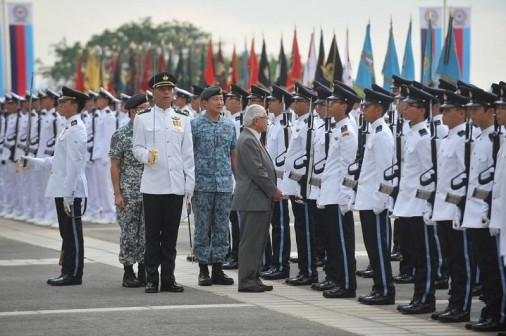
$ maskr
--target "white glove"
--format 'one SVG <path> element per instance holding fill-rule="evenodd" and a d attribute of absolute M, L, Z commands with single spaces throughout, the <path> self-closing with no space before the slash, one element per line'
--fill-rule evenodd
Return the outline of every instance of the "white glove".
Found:
<path fill-rule="evenodd" d="M 193 196 L 193 192 L 189 191 L 186 191 L 185 194 L 185 199 L 187 202 L 191 202 Z"/>
<path fill-rule="evenodd" d="M 503 256 L 503 264 L 506 268 L 506 256 Z"/>
<path fill-rule="evenodd" d="M 482 224 L 488 227 L 490 223 L 490 219 L 488 217 L 488 212 L 489 208 L 488 204 L 485 203 L 485 205 L 481 214 L 481 218 Z"/>
<path fill-rule="evenodd" d="M 500 233 L 500 229 L 498 228 L 489 228 L 490 233 L 491 237 L 495 237 L 496 236 Z"/>
<path fill-rule="evenodd" d="M 430 206 L 430 203 L 427 204 L 426 209 L 423 213 L 423 219 L 426 225 L 433 226 L 437 224 L 436 222 L 431 219 L 432 215 L 432 210 Z"/>
<path fill-rule="evenodd" d="M 71 206 L 73 206 L 74 202 L 74 198 L 72 197 L 63 197 L 64 203 L 70 207 Z"/>
<path fill-rule="evenodd" d="M 382 213 L 385 209 L 383 208 L 373 208 L 373 212 L 377 215 Z"/>
<path fill-rule="evenodd" d="M 457 208 L 456 211 L 455 216 L 453 220 L 453 229 L 460 230 L 464 229 L 461 226 L 461 220 L 462 216 L 460 208 Z"/>
<path fill-rule="evenodd" d="M 340 209 L 342 215 L 344 216 L 347 212 L 351 211 L 351 209 L 349 205 L 339 205 L 339 209 Z"/>

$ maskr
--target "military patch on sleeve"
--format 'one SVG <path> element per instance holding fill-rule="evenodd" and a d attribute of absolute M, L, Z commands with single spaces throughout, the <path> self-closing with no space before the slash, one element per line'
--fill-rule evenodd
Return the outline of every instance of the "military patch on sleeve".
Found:
<path fill-rule="evenodd" d="M 465 135 L 466 131 L 465 133 L 465 130 L 462 130 L 458 132 L 457 135 L 461 137 Z"/>
<path fill-rule="evenodd" d="M 74 126 L 78 124 L 77 120 L 73 120 L 71 123 L 71 126 Z"/>
<path fill-rule="evenodd" d="M 189 115 L 189 112 L 185 110 L 186 111 L 180 110 L 175 110 L 175 112 L 182 115 L 187 116 Z"/>
<path fill-rule="evenodd" d="M 341 131 L 343 134 L 348 131 L 347 125 L 344 125 L 341 127 Z"/>
<path fill-rule="evenodd" d="M 380 126 L 377 126 L 375 132 L 377 133 L 382 131 L 382 125 L 378 125 Z"/>
<path fill-rule="evenodd" d="M 151 111 L 151 108 L 146 108 L 148 109 L 145 109 L 141 111 L 140 111 L 137 113 L 138 115 L 146 113 Z"/>
<path fill-rule="evenodd" d="M 428 133 L 427 129 L 423 128 L 419 130 L 419 134 L 422 136 L 427 135 Z"/>

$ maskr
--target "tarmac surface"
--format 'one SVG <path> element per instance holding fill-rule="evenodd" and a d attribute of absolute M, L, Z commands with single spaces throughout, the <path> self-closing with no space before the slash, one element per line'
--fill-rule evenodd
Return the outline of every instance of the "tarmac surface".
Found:
<path fill-rule="evenodd" d="M 58 230 L 0 218 L 0 335 L 241 335 L 478 335 L 465 329 L 463 323 L 447 324 L 432 321 L 429 314 L 406 316 L 396 311 L 396 305 L 410 302 L 413 285 L 396 285 L 396 304 L 387 306 L 368 306 L 360 304 L 354 299 L 326 299 L 308 287 L 293 287 L 285 285 L 282 280 L 263 282 L 274 286 L 274 291 L 256 294 L 237 292 L 237 285 L 202 287 L 197 286 L 198 265 L 185 260 L 190 251 L 187 220 L 183 220 L 180 225 L 176 266 L 176 280 L 186 287 L 184 293 L 169 293 L 145 294 L 143 288 L 125 288 L 120 285 L 124 270 L 118 260 L 119 244 L 119 228 L 117 224 L 101 225 L 84 223 L 85 259 L 83 284 L 79 286 L 53 287 L 46 284 L 46 279 L 59 274 L 58 260 L 61 243 Z M 355 226 L 357 269 L 364 268 L 368 262 L 358 221 Z M 359 277 L 357 295 L 366 294 L 371 290 L 372 280 Z M 437 295 L 437 310 L 445 309 L 447 303 L 447 290 L 438 290 Z M 483 305 L 477 298 L 473 298 L 472 320 L 476 320 Z M 225 273 L 237 280 L 237 270 L 232 270 Z M 292 264 L 291 275 L 297 274 L 297 264 Z M 295 251 L 295 237 L 292 229 L 292 251 Z M 398 270 L 398 264 L 393 262 L 394 275 Z M 320 281 L 324 278 L 324 272 L 319 268 Z"/>

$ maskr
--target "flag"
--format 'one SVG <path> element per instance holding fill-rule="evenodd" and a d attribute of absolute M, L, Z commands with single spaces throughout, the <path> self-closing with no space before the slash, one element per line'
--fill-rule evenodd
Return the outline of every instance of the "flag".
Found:
<path fill-rule="evenodd" d="M 315 80 L 321 83 L 323 80 L 323 69 L 325 65 L 325 54 L 324 47 L 323 30 L 321 30 L 319 47 L 319 51 L 316 70 L 315 71 Z"/>
<path fill-rule="evenodd" d="M 342 83 L 343 70 L 343 66 L 340 57 L 337 45 L 336 35 L 334 34 L 328 56 L 325 64 L 322 68 L 322 73 L 323 77 L 322 84 L 329 86 L 336 80 Z"/>
<path fill-rule="evenodd" d="M 219 85 L 222 89 L 226 89 L 227 83 L 227 77 L 226 70 L 224 62 L 224 60 L 221 48 L 221 42 L 220 40 L 218 47 L 218 52 L 216 56 L 215 71 L 216 80 L 219 84 Z"/>
<path fill-rule="evenodd" d="M 248 64 L 248 82 L 246 86 L 246 90 L 250 91 L 251 85 L 259 83 L 258 82 L 258 75 L 259 70 L 257 57 L 255 52 L 254 43 L 254 38 L 252 39 L 251 50 L 249 55 Z"/>
<path fill-rule="evenodd" d="M 167 71 L 167 64 L 165 60 L 164 49 L 162 48 L 158 57 L 157 66 L 157 72 L 163 72 Z"/>
<path fill-rule="evenodd" d="M 205 53 L 206 49 L 205 45 L 202 45 L 202 49 L 200 55 L 201 55 L 200 62 L 200 69 L 198 81 L 198 84 L 203 87 L 206 85 L 204 78 L 205 78 Z"/>
<path fill-rule="evenodd" d="M 108 82 L 107 90 L 112 93 L 114 92 L 113 79 L 115 69 L 116 65 L 116 59 L 115 55 L 116 53 L 117 52 L 113 51 L 110 57 L 109 71 Z"/>
<path fill-rule="evenodd" d="M 106 88 L 108 87 L 108 83 L 107 81 L 105 68 L 104 59 L 104 55 L 102 54 L 100 61 L 98 71 L 99 69 L 98 80 L 98 86 L 101 87 Z M 98 87 L 97 90 L 99 89 Z"/>
<path fill-rule="evenodd" d="M 403 60 L 401 77 L 410 80 L 415 80 L 415 69 L 413 52 L 411 35 L 412 29 L 412 24 L 411 19 L 410 21 L 405 47 Z"/>
<path fill-rule="evenodd" d="M 308 57 L 304 67 L 303 80 L 303 84 L 309 86 L 310 86 L 315 79 L 315 76 L 317 64 L 315 45 L 314 36 L 314 30 L 311 34 L 310 44 L 309 48 Z"/>
<path fill-rule="evenodd" d="M 287 63 L 283 45 L 283 41 L 281 38 L 280 50 L 276 71 L 275 77 L 276 79 L 275 84 L 282 87 L 286 87 L 288 74 Z"/>
<path fill-rule="evenodd" d="M 398 59 L 395 42 L 393 34 L 393 29 L 392 22 L 391 20 L 390 25 L 389 36 L 387 50 L 382 70 L 383 78 L 383 88 L 389 91 L 393 83 L 392 76 L 394 75 L 399 76 L 400 74 Z"/>
<path fill-rule="evenodd" d="M 137 55 L 137 59 L 136 57 L 137 62 L 136 69 L 137 69 L 136 74 L 135 83 L 134 81 L 135 92 L 142 90 L 141 87 L 144 71 L 144 63 L 145 55 L 143 52 L 142 46 L 140 46 Z"/>
<path fill-rule="evenodd" d="M 366 28 L 366 32 L 357 75 L 355 82 L 356 86 L 363 91 L 365 88 L 369 88 L 375 83 L 374 64 L 370 34 L 370 23 L 368 23 Z"/>
<path fill-rule="evenodd" d="M 241 80 L 242 85 L 240 85 L 244 88 L 246 87 L 249 81 L 249 75 L 248 68 L 249 60 L 249 56 L 247 48 L 247 43 L 245 40 L 245 48 L 243 54 L 242 77 L 242 82 Z"/>
<path fill-rule="evenodd" d="M 112 90 L 114 90 L 109 92 L 115 92 L 117 96 L 118 94 L 125 91 L 125 86 L 123 82 L 122 71 L 122 66 L 121 53 L 118 53 L 115 64 L 115 67 L 114 72 L 112 76 Z"/>
<path fill-rule="evenodd" d="M 7 3 L 9 27 L 11 83 L 11 90 L 19 94 L 23 94 L 31 85 L 31 80 L 34 70 L 34 51 L 33 28 L 33 8 L 31 3 Z"/>
<path fill-rule="evenodd" d="M 460 71 L 463 82 L 470 82 L 470 55 L 471 43 L 470 39 L 471 31 L 471 7 L 458 7 L 456 8 L 452 8 L 453 20 L 454 36 L 456 47 L 456 51 L 460 67 Z"/>
<path fill-rule="evenodd" d="M 88 55 L 86 65 L 85 73 L 84 90 L 90 90 L 97 91 L 99 86 L 98 81 L 98 70 L 95 53 L 93 50 L 88 50 Z"/>
<path fill-rule="evenodd" d="M 185 86 L 181 88 L 188 90 L 186 91 L 191 91 L 191 84 L 193 83 L 193 79 L 192 54 L 192 45 L 190 44 L 189 46 L 187 60 L 186 65 L 187 65 L 184 84 Z"/>
<path fill-rule="evenodd" d="M 429 7 L 427 8 L 420 8 L 421 44 L 421 77 L 423 82 L 424 75 L 428 76 L 430 72 L 432 84 L 433 86 L 438 80 L 435 70 L 442 48 L 442 7 Z M 428 59 L 425 57 L 429 55 L 426 50 L 427 47 L 431 48 L 432 56 L 430 60 L 431 70 L 426 69 L 424 64 Z M 432 43 L 427 44 L 427 39 Z"/>
<path fill-rule="evenodd" d="M 349 87 L 353 87 L 352 72 L 351 63 L 349 53 L 349 32 L 347 27 L 346 33 L 345 54 L 344 52 L 345 61 L 343 67 L 343 83 L 349 86 Z"/>
<path fill-rule="evenodd" d="M 167 63 L 166 67 L 166 71 L 172 73 L 173 69 L 173 49 L 172 44 L 169 44 L 168 53 Z"/>
<path fill-rule="evenodd" d="M 128 73 L 126 77 L 126 93 L 130 95 L 132 95 L 136 92 L 135 89 L 136 67 L 137 62 L 136 61 L 136 56 L 134 48 L 130 48 L 129 52 L 128 65 Z"/>
<path fill-rule="evenodd" d="M 175 73 L 175 76 L 177 80 L 177 83 L 178 87 L 185 87 L 186 83 L 185 82 L 184 65 L 184 61 L 182 47 L 180 47 L 179 51 L 179 55 Z"/>
<path fill-rule="evenodd" d="M 140 86 L 140 89 L 144 91 L 149 90 L 149 81 L 153 75 L 153 66 L 152 53 L 152 49 L 150 48 L 149 47 L 145 55 L 144 62 L 143 73 Z"/>
<path fill-rule="evenodd" d="M 77 63 L 76 72 L 75 89 L 79 91 L 83 91 L 84 89 L 84 85 L 82 67 L 82 53 L 83 52 L 79 51 Z"/>
<path fill-rule="evenodd" d="M 204 80 L 205 84 L 210 85 L 214 85 L 215 83 L 215 76 L 213 55 L 212 44 L 212 40 L 210 40 L 208 44 L 207 53 L 206 64 L 204 74 Z"/>
<path fill-rule="evenodd" d="M 302 70 L 301 57 L 299 52 L 296 29 L 294 32 L 294 37 L 292 47 L 291 64 L 287 80 L 287 91 L 293 91 L 295 82 L 300 82 L 302 79 Z"/>
<path fill-rule="evenodd" d="M 461 80 L 461 75 L 459 61 L 457 57 L 453 25 L 453 18 L 450 14 L 447 35 L 445 41 L 438 64 L 436 72 L 440 77 L 449 82 L 456 84 L 458 80 Z"/>
<path fill-rule="evenodd" d="M 227 80 L 227 86 L 226 90 L 229 91 L 231 90 L 231 84 L 237 84 L 239 80 L 238 77 L 238 63 L 235 44 L 234 47 L 231 62 L 229 74 Z"/>
<path fill-rule="evenodd" d="M 263 39 L 261 56 L 259 66 L 258 81 L 264 88 L 269 89 L 271 85 L 270 72 L 269 64 L 266 51 L 266 47 L 265 40 L 264 41 Z"/>
<path fill-rule="evenodd" d="M 435 79 L 433 73 L 433 47 L 432 36 L 433 38 L 432 29 L 432 20 L 433 19 L 429 18 L 428 25 L 428 32 L 426 35 L 425 45 L 423 57 L 422 70 L 422 74 L 421 83 L 432 88 L 435 84 Z"/>

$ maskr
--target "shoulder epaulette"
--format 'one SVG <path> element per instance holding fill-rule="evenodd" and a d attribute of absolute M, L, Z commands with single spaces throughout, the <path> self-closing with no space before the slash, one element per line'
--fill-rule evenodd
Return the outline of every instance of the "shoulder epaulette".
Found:
<path fill-rule="evenodd" d="M 375 132 L 377 133 L 382 131 L 382 125 L 378 125 L 380 126 L 377 126 Z"/>
<path fill-rule="evenodd" d="M 240 121 L 241 117 L 240 115 L 239 115 L 235 117 L 235 120 Z"/>
<path fill-rule="evenodd" d="M 493 132 L 489 134 L 489 139 L 493 142 L 494 140 L 498 135 L 496 132 Z"/>
<path fill-rule="evenodd" d="M 436 120 L 435 122 L 434 120 L 434 124 L 437 126 L 439 126 L 441 124 L 441 120 Z"/>
<path fill-rule="evenodd" d="M 428 134 L 428 133 L 427 129 L 423 128 L 419 130 L 420 137 L 421 136 L 423 136 Z"/>
<path fill-rule="evenodd" d="M 182 115 L 187 116 L 189 115 L 189 112 L 187 111 L 179 110 L 175 110 L 175 112 Z"/>
<path fill-rule="evenodd" d="M 112 112 L 108 109 L 104 112 L 109 113 L 110 113 Z"/>
<path fill-rule="evenodd" d="M 77 120 L 73 120 L 71 123 L 71 126 L 74 126 L 78 124 Z"/>
<path fill-rule="evenodd" d="M 330 128 L 333 129 L 336 127 L 336 122 L 334 122 L 330 124 Z"/>
<path fill-rule="evenodd" d="M 304 119 L 304 123 L 306 123 L 307 124 L 309 120 L 309 118 L 305 118 L 307 119 Z"/>
<path fill-rule="evenodd" d="M 347 131 L 348 131 L 348 129 L 347 125 L 343 125 L 341 128 L 341 132 L 343 133 Z"/>
<path fill-rule="evenodd" d="M 457 135 L 461 137 L 465 135 L 466 131 L 465 133 L 465 130 L 462 130 L 458 132 Z"/>
<path fill-rule="evenodd" d="M 140 114 L 138 115 L 146 113 L 151 111 L 151 108 L 149 108 L 144 110 L 143 110 L 137 113 Z"/>
<path fill-rule="evenodd" d="M 285 120 L 281 119 L 280 122 L 281 125 L 285 126 L 286 123 Z"/>

